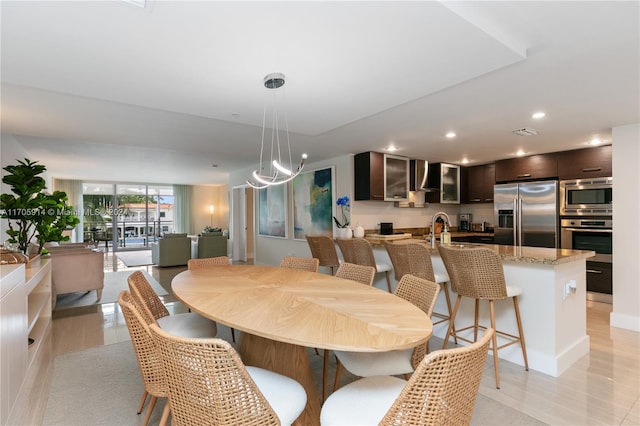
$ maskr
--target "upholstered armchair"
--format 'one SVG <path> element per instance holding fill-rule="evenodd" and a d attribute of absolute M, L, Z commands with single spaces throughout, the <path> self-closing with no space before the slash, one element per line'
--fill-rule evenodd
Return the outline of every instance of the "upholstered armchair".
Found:
<path fill-rule="evenodd" d="M 184 234 L 166 234 L 155 243 L 151 245 L 152 251 L 152 262 L 159 267 L 187 265 L 187 263 L 191 256 L 191 240 L 185 232 Z"/>
<path fill-rule="evenodd" d="M 223 236 L 221 232 L 203 232 L 198 239 L 198 258 L 209 258 L 223 256 L 227 256 L 227 237 Z"/>
<path fill-rule="evenodd" d="M 89 291 L 96 290 L 97 300 L 100 300 L 104 283 L 104 252 L 95 250 L 78 245 L 63 244 L 59 247 L 48 247 L 52 261 L 52 294 L 54 307 L 57 295 L 84 291 Z"/>

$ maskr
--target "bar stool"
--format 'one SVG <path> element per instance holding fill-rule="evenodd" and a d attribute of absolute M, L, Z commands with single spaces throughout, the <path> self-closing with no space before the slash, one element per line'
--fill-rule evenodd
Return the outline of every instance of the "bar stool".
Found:
<path fill-rule="evenodd" d="M 457 247 L 439 245 L 438 249 L 450 277 L 453 289 L 458 293 L 443 348 L 446 348 L 450 335 L 455 336 L 459 339 L 471 343 L 477 341 L 478 328 L 487 329 L 488 327 L 479 325 L 478 318 L 479 300 L 489 300 L 491 327 L 496 331 L 492 338 L 492 347 L 496 384 L 496 388 L 500 388 L 499 381 L 498 350 L 516 343 L 520 343 L 525 367 L 528 372 L 528 364 L 525 341 L 523 331 L 518 302 L 518 297 L 521 293 L 521 288 L 506 285 L 501 258 L 492 250 L 479 247 L 475 248 Z M 518 336 L 496 330 L 494 301 L 512 298 L 518 329 Z M 475 299 L 474 325 L 455 330 L 454 322 L 462 297 L 467 297 Z M 473 341 L 462 336 L 458 333 L 472 328 L 474 332 Z M 497 337 L 498 333 L 502 337 L 509 338 L 508 342 L 500 346 L 497 345 Z"/>
<path fill-rule="evenodd" d="M 375 268 L 378 273 L 384 272 L 389 292 L 392 292 L 390 283 L 389 272 L 393 267 L 389 264 L 376 262 L 371 244 L 365 238 L 351 238 L 347 239 L 338 239 L 336 240 L 341 251 L 345 262 L 352 263 L 364 266 L 371 266 Z"/>
<path fill-rule="evenodd" d="M 433 322 L 433 326 L 450 320 L 452 310 L 448 285 L 449 277 L 445 274 L 434 273 L 430 252 L 424 244 L 413 240 L 408 239 L 395 242 L 385 242 L 384 244 L 393 266 L 396 281 L 400 281 L 405 274 L 410 274 L 440 284 L 444 293 L 447 307 L 447 314 L 432 312 L 434 317 L 440 318 L 440 320 Z"/>
<path fill-rule="evenodd" d="M 327 267 L 330 268 L 331 275 L 335 274 L 334 268 L 338 267 L 340 263 L 338 258 L 337 253 L 333 239 L 327 236 L 321 235 L 314 236 L 306 235 L 306 239 L 310 249 L 312 257 L 319 260 L 319 266 Z"/>

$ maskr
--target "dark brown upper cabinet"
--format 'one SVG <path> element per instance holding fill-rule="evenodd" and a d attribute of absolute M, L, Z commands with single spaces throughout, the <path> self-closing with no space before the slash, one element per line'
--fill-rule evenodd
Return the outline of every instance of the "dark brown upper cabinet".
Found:
<path fill-rule="evenodd" d="M 409 199 L 409 158 L 398 156 L 374 152 L 366 152 L 354 155 L 354 200 L 406 201 Z"/>
<path fill-rule="evenodd" d="M 554 178 L 558 176 L 558 165 L 556 153 L 549 153 L 524 157 L 508 159 L 496 161 L 495 166 L 495 181 L 499 182 L 522 181 L 540 179 Z"/>
<path fill-rule="evenodd" d="M 375 152 L 366 152 L 354 155 L 354 200 L 384 200 L 384 154 Z"/>
<path fill-rule="evenodd" d="M 465 168 L 464 178 L 466 178 L 466 196 L 463 197 L 463 201 L 467 203 L 493 203 L 493 196 L 495 180 L 495 164 L 487 164 L 485 165 L 474 166 Z"/>
<path fill-rule="evenodd" d="M 599 177 L 612 177 L 612 149 L 611 145 L 603 146 L 567 151 L 558 153 L 558 171 L 559 179 L 563 180 L 570 179 L 577 179 Z"/>

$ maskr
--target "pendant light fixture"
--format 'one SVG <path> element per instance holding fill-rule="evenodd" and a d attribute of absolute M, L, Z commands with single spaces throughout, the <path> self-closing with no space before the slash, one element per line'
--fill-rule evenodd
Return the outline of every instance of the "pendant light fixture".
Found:
<path fill-rule="evenodd" d="M 270 151 L 265 154 L 265 134 L 267 130 L 267 106 L 265 101 L 263 117 L 261 145 L 258 169 L 252 172 L 253 181 L 247 179 L 247 184 L 256 189 L 262 189 L 274 185 L 280 185 L 292 180 L 302 171 L 307 155 L 303 153 L 297 169 L 293 170 L 293 166 L 288 125 L 286 111 L 279 112 L 279 103 L 284 104 L 284 95 L 282 87 L 285 83 L 285 75 L 280 73 L 271 73 L 264 77 L 264 86 L 273 92 L 272 100 L 271 129 L 271 142 Z M 283 118 L 284 129 L 280 130 L 280 118 Z M 281 144 L 286 145 L 286 149 L 281 149 Z M 283 159 L 288 162 L 283 166 Z"/>

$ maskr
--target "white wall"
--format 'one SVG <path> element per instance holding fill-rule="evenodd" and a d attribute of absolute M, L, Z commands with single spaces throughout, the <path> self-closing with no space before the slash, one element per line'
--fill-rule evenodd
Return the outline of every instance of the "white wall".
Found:
<path fill-rule="evenodd" d="M 640 190 L 640 124 L 612 128 L 613 166 L 614 191 L 613 196 L 613 310 L 610 319 L 610 326 L 640 331 Z"/>
<path fill-rule="evenodd" d="M 306 241 L 296 241 L 292 240 L 293 231 L 292 227 L 293 207 L 291 200 L 291 195 L 289 192 L 287 210 L 289 227 L 287 239 L 273 238 L 255 235 L 254 264 L 278 265 L 284 256 L 291 255 L 306 257 L 311 255 Z M 353 156 L 348 155 L 335 158 L 320 162 L 306 164 L 304 170 L 308 171 L 335 166 L 335 186 L 334 191 L 337 197 L 348 195 L 352 200 L 353 196 Z M 252 169 L 247 169 L 232 173 L 230 177 L 230 188 L 244 185 L 250 176 Z M 259 217 L 255 211 L 254 218 Z M 256 196 L 259 191 L 254 191 Z"/>
<path fill-rule="evenodd" d="M 193 185 L 192 202 L 192 219 L 193 229 L 189 232 L 195 234 L 201 233 L 205 226 L 218 227 L 222 229 L 228 229 L 229 223 L 229 209 L 227 195 L 229 188 L 225 185 L 207 186 L 201 185 Z M 210 205 L 214 205 L 214 211 L 213 216 L 210 212 Z"/>

